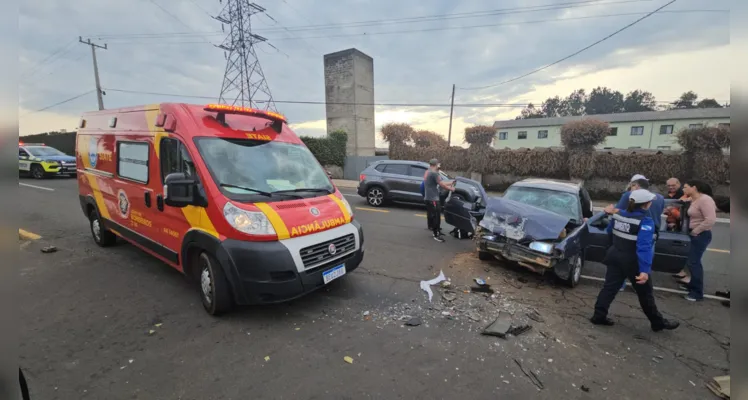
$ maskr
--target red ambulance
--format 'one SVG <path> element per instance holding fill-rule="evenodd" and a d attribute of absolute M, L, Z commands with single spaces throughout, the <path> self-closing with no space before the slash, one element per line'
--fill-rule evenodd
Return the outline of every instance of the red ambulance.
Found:
<path fill-rule="evenodd" d="M 356 269 L 364 257 L 363 230 L 353 216 L 351 206 L 333 184 L 322 167 L 280 114 L 250 108 L 217 104 L 201 105 L 163 103 L 151 105 L 86 113 L 81 117 L 76 142 L 76 151 L 80 204 L 89 221 L 93 239 L 100 246 L 113 246 L 118 236 L 170 265 L 198 283 L 203 305 L 208 313 L 216 315 L 238 305 L 282 302 L 307 294 Z"/>

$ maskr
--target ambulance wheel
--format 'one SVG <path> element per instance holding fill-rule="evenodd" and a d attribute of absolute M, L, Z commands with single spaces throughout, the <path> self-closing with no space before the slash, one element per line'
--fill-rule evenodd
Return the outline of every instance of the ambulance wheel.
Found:
<path fill-rule="evenodd" d="M 45 177 L 45 173 L 43 168 L 38 164 L 33 164 L 31 167 L 30 172 L 31 176 L 36 179 L 42 179 Z"/>
<path fill-rule="evenodd" d="M 114 245 L 116 242 L 116 235 L 107 229 L 103 227 L 102 221 L 96 209 L 94 209 L 90 212 L 89 216 L 91 233 L 96 244 L 102 247 L 108 247 Z"/>
<path fill-rule="evenodd" d="M 227 311 L 231 308 L 232 304 L 228 283 L 225 275 L 217 260 L 206 252 L 202 252 L 198 258 L 199 284 L 202 303 L 206 311 L 211 315 L 219 315 Z"/>
<path fill-rule="evenodd" d="M 492 254 L 487 252 L 480 251 L 479 250 L 478 255 L 479 260 L 484 261 L 490 261 L 495 260 L 495 258 Z"/>

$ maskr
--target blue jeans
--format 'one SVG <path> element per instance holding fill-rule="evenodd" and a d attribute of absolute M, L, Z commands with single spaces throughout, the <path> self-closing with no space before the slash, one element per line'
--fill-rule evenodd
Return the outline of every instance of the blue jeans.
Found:
<path fill-rule="evenodd" d="M 691 244 L 688 259 L 688 264 L 691 274 L 691 278 L 689 283 L 687 286 L 691 297 L 698 299 L 702 299 L 704 295 L 703 291 L 704 279 L 704 274 L 702 262 L 702 258 L 706 250 L 712 239 L 712 231 L 705 231 L 695 236 L 691 236 Z"/>

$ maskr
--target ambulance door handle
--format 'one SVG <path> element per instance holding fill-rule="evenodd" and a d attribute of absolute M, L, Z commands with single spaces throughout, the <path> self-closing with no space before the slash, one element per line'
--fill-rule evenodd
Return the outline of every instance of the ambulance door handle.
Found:
<path fill-rule="evenodd" d="M 159 195 L 156 195 L 157 204 L 157 208 L 159 211 L 163 211 L 164 209 L 164 204 L 163 197 L 161 194 L 157 194 Z"/>
<path fill-rule="evenodd" d="M 151 206 L 151 193 L 147 191 L 146 190 L 144 197 L 146 207 L 150 208 Z"/>

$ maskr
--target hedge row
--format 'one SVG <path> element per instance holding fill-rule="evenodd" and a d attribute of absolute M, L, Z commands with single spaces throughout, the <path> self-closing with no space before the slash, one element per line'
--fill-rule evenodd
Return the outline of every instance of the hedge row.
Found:
<path fill-rule="evenodd" d="M 729 130 L 710 128 L 684 130 L 678 133 L 679 142 L 688 150 L 681 153 L 673 152 L 638 152 L 630 150 L 594 151 L 593 146 L 601 143 L 609 129 L 607 123 L 593 120 L 582 120 L 565 125 L 561 131 L 566 148 L 508 149 L 498 150 L 490 147 L 489 132 L 496 132 L 493 127 L 479 126 L 466 129 L 466 141 L 470 144 L 470 148 L 434 146 L 425 147 L 414 139 L 419 136 L 406 124 L 391 124 L 383 129 L 383 137 L 389 141 L 391 159 L 401 159 L 427 161 L 432 158 L 439 158 L 443 170 L 564 179 L 590 179 L 594 178 L 625 181 L 635 174 L 643 174 L 655 183 L 663 183 L 670 177 L 702 179 L 712 184 L 723 184 L 729 182 L 729 158 L 721 150 L 721 146 L 729 146 Z"/>
<path fill-rule="evenodd" d="M 333 131 L 323 138 L 309 137 L 301 137 L 301 139 L 317 159 L 323 166 L 334 165 L 344 167 L 346 155 L 347 134 L 343 131 Z"/>

